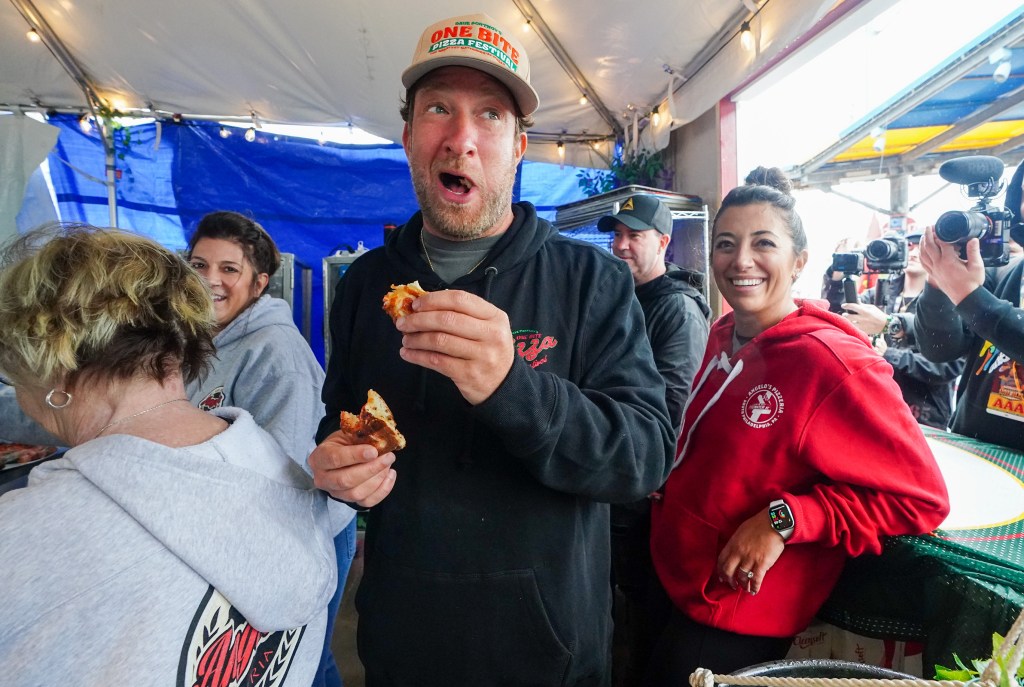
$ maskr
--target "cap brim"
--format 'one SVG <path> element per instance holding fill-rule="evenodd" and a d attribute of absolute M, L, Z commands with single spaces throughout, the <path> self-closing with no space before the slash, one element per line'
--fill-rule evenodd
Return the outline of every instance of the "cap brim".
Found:
<path fill-rule="evenodd" d="M 437 57 L 409 67 L 402 73 L 402 83 L 406 89 L 410 88 L 421 78 L 431 71 L 448 66 L 458 66 L 472 68 L 490 75 L 508 88 L 512 95 L 522 115 L 528 116 L 534 113 L 539 105 L 539 97 L 533 88 L 523 80 L 504 67 L 474 58 L 462 56 L 451 56 L 449 57 Z"/>
<path fill-rule="evenodd" d="M 608 232 L 614 231 L 618 223 L 622 223 L 630 229 L 636 231 L 656 230 L 655 228 L 628 214 L 615 215 L 605 216 L 598 221 L 598 227 L 599 231 Z"/>

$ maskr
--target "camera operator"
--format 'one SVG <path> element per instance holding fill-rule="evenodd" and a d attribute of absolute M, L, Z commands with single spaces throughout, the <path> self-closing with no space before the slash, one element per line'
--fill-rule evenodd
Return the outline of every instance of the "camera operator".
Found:
<path fill-rule="evenodd" d="M 957 404 L 950 428 L 956 433 L 1024 451 L 1024 395 L 1021 388 L 1024 369 L 1024 311 L 1020 308 L 1023 261 L 1018 258 L 1006 268 L 986 270 L 978 237 L 966 241 L 966 260 L 961 259 L 958 245 L 939 241 L 934 230 L 930 228 L 924 234 L 921 246 L 921 262 L 928 274 L 927 283 L 918 301 L 914 330 L 922 353 L 932 361 L 950 361 L 966 353 L 966 369 L 959 385 Z M 1024 212 L 1021 187 L 1024 168 L 1023 162 L 1016 170 L 1006 194 L 1006 207 L 1016 215 L 1013 235 L 1019 244 L 1022 237 L 1020 219 Z"/>
<path fill-rule="evenodd" d="M 920 262 L 920 232 L 906 235 L 907 264 L 902 274 L 877 281 L 876 290 L 884 295 L 884 299 L 873 298 L 874 292 L 866 292 L 859 303 L 842 303 L 845 319 L 869 336 L 875 348 L 893 368 L 893 375 L 911 412 L 919 423 L 945 430 L 952 414 L 954 381 L 962 373 L 964 364 L 961 358 L 951 362 L 931 362 L 920 353 L 913 335 L 913 327 L 918 297 L 924 288 L 927 275 Z M 881 308 L 871 302 L 883 303 Z"/>

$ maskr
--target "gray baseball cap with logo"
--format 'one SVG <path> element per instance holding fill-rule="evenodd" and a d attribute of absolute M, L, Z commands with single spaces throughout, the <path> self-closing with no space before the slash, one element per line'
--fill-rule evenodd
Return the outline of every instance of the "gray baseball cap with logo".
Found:
<path fill-rule="evenodd" d="M 666 205 L 654 196 L 637 194 L 629 197 L 623 204 L 617 214 L 604 216 L 599 221 L 597 226 L 600 231 L 609 232 L 614 231 L 619 222 L 635 231 L 655 230 L 665 235 L 672 235 L 673 221 L 671 212 Z"/>

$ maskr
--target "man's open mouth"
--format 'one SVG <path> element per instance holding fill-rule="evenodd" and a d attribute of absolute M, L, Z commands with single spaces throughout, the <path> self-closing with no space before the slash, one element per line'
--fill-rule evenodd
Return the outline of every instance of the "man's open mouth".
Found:
<path fill-rule="evenodd" d="M 453 174 L 442 172 L 440 175 L 440 180 L 443 186 L 450 191 L 457 194 L 465 194 L 469 192 L 473 186 L 471 181 L 465 177 Z"/>

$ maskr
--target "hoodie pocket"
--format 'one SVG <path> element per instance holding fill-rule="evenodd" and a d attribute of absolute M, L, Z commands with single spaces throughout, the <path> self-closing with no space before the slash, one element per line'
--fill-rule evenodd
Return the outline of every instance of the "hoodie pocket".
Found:
<path fill-rule="evenodd" d="M 490 685 L 521 684 L 558 686 L 564 684 L 572 657 L 550 623 L 533 570 L 515 570 L 481 574 L 458 574 L 423 571 L 401 566 L 376 553 L 356 596 L 359 613 L 358 650 L 370 676 L 389 679 L 395 685 Z"/>
<path fill-rule="evenodd" d="M 651 549 L 662 584 L 675 604 L 692 616 L 695 608 L 703 605 L 709 607 L 698 616 L 702 618 L 713 617 L 717 611 L 722 595 L 732 592 L 728 585 L 718 580 L 716 568 L 718 555 L 724 545 L 722 535 L 718 529 L 678 503 L 667 502 L 655 509 L 661 511 L 652 521 Z"/>

